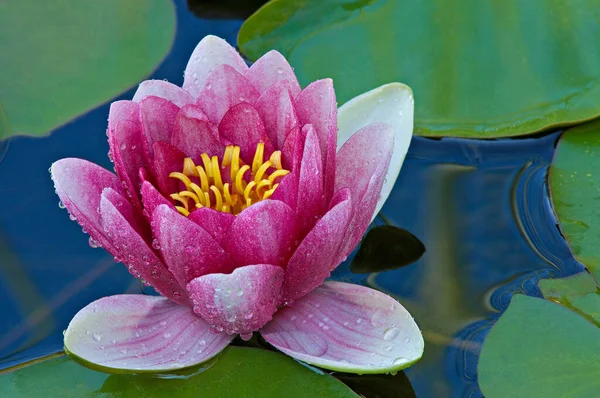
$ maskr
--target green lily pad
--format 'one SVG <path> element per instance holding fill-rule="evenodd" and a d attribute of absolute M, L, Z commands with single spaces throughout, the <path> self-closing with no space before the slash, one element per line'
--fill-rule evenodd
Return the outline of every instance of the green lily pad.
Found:
<path fill-rule="evenodd" d="M 183 398 L 212 397 L 244 398 L 265 397 L 314 397 L 357 398 L 356 394 L 341 382 L 330 375 L 318 373 L 279 353 L 252 348 L 228 347 L 219 357 L 200 368 L 190 369 L 182 372 L 159 376 L 141 375 L 109 375 L 91 370 L 80 365 L 66 357 L 61 357 L 25 367 L 0 377 L 0 390 L 4 396 L 15 398 L 61 397 L 66 398 L 81 398 L 94 397 L 98 398 L 179 397 Z"/>
<path fill-rule="evenodd" d="M 175 32 L 175 12 L 173 3 L 169 0 L 113 0 L 95 1 L 57 0 L 52 2 L 38 1 L 18 1 L 2 2 L 0 8 L 0 100 L 10 121 L 13 134 L 43 135 L 92 108 L 110 99 L 134 85 L 152 72 L 169 51 Z"/>
<path fill-rule="evenodd" d="M 492 329 L 484 342 L 478 366 L 478 381 L 485 398 L 528 397 L 561 398 L 588 398 L 596 396 L 600 388 L 600 329 L 568 309 L 549 301 L 516 294 L 507 310 Z"/>
<path fill-rule="evenodd" d="M 575 257 L 588 268 L 597 281 L 600 281 L 600 252 L 598 248 L 598 238 L 600 234 L 600 120 L 569 129 L 562 135 L 557 147 L 555 157 L 551 166 L 549 179 L 552 202 L 560 223 L 560 227 L 568 242 Z"/>
<path fill-rule="evenodd" d="M 242 52 L 254 60 L 274 47 L 288 58 L 303 85 L 319 78 L 333 77 L 340 104 L 363 92 L 392 81 L 400 81 L 412 87 L 417 102 L 414 133 L 427 136 L 488 137 L 513 136 L 535 132 L 553 126 L 570 124 L 590 119 L 600 114 L 600 46 L 593 45 L 600 35 L 596 0 L 571 2 L 552 0 L 511 0 L 496 2 L 473 0 L 448 1 L 444 0 L 340 0 L 322 1 L 300 0 L 272 0 L 245 22 L 237 39 Z"/>
<path fill-rule="evenodd" d="M 539 281 L 539 286 L 544 298 L 557 301 L 569 300 L 570 298 L 596 292 L 597 287 L 594 278 L 586 272 L 582 272 L 565 278 L 547 279 L 543 279 Z"/>

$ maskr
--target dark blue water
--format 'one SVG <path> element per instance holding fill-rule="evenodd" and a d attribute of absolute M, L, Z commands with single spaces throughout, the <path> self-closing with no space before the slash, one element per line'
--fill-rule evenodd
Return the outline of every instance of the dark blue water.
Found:
<path fill-rule="evenodd" d="M 557 228 L 547 193 L 546 174 L 559 132 L 531 139 L 484 141 L 450 139 L 436 140 L 414 138 L 400 177 L 382 212 L 388 221 L 412 232 L 425 244 L 427 251 L 418 262 L 396 270 L 366 275 L 351 274 L 348 261 L 335 272 L 334 277 L 376 287 L 398 298 L 411 312 L 421 327 L 426 341 L 425 355 L 421 361 L 406 371 L 418 397 L 480 397 L 476 377 L 477 358 L 485 335 L 516 292 L 539 296 L 537 281 L 541 278 L 573 274 L 583 269 L 573 258 Z M 125 292 L 140 293 L 140 283 L 101 249 L 92 249 L 80 227 L 60 208 L 47 170 L 52 162 L 63 157 L 81 157 L 110 168 L 105 131 L 109 106 L 105 104 L 59 129 L 47 138 L 18 137 L 0 144 L 0 298 L 0 369 L 62 350 L 62 333 L 71 318 L 81 307 L 102 296 Z M 241 20 L 208 21 L 197 18 L 188 11 L 184 1 L 176 1 L 178 30 L 172 51 L 152 76 L 180 84 L 187 59 L 198 41 L 207 34 L 216 34 L 234 44 Z M 131 99 L 134 88 L 117 99 Z"/>

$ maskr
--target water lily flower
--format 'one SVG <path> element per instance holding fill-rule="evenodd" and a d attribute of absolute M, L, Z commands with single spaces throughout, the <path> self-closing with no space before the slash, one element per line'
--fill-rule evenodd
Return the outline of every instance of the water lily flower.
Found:
<path fill-rule="evenodd" d="M 110 108 L 107 135 L 116 174 L 83 159 L 65 158 L 53 163 L 51 172 L 58 195 L 70 213 L 89 234 L 92 247 L 103 247 L 161 295 L 117 295 L 96 300 L 76 314 L 65 333 L 65 349 L 69 354 L 106 371 L 132 372 L 161 371 L 195 365 L 216 356 L 238 334 L 247 339 L 257 330 L 275 348 L 299 360 L 328 369 L 364 373 L 389 372 L 403 368 L 421 358 L 424 339 L 410 314 L 393 298 L 367 287 L 324 280 L 352 252 L 392 189 L 410 143 L 413 123 L 413 101 L 410 89 L 399 83 L 388 84 L 358 96 L 338 109 L 331 79 L 317 80 L 302 90 L 292 69 L 281 54 L 271 50 L 249 68 L 236 51 L 222 39 L 209 35 L 198 44 L 185 70 L 183 88 L 161 80 L 143 81 L 131 101 L 115 101 Z"/>

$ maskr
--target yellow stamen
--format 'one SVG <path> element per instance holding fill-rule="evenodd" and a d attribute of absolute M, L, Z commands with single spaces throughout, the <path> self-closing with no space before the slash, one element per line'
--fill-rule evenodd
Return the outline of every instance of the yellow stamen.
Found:
<path fill-rule="evenodd" d="M 281 170 L 282 168 L 281 155 L 281 151 L 274 151 L 271 156 L 269 160 L 270 160 L 272 164 L 277 170 Z"/>
<path fill-rule="evenodd" d="M 279 179 L 291 172 L 283 168 L 281 151 L 274 151 L 268 160 L 264 161 L 264 143 L 259 143 L 256 148 L 252 164 L 245 164 L 240 158 L 240 146 L 226 145 L 221 162 L 217 156 L 209 157 L 207 153 L 200 154 L 202 165 L 196 165 L 192 158 L 184 158 L 182 172 L 171 172 L 168 177 L 177 179 L 185 185 L 185 189 L 170 195 L 172 199 L 178 203 L 175 207 L 182 215 L 187 216 L 196 209 L 206 207 L 236 215 L 253 204 L 271 197 L 278 186 Z M 230 181 L 224 182 L 223 177 L 224 173 L 229 173 Z M 225 171 L 228 166 L 230 171 Z"/>
<path fill-rule="evenodd" d="M 191 181 L 185 174 L 178 172 L 173 172 L 169 174 L 169 177 L 178 179 L 184 183 L 187 189 L 188 187 L 189 189 L 189 183 L 190 185 Z"/>
<path fill-rule="evenodd" d="M 260 142 L 257 146 L 256 150 L 252 164 L 252 174 L 256 174 L 258 169 L 262 166 L 263 162 L 264 150 L 264 144 Z"/>

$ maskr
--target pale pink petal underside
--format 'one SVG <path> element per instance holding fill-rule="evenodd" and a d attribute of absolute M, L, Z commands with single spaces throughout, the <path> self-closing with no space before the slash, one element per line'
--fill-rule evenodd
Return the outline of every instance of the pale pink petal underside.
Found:
<path fill-rule="evenodd" d="M 233 338 L 224 333 L 215 333 L 205 321 L 195 315 L 189 307 L 179 306 L 162 297 L 139 295 L 117 295 L 99 299 L 80 310 L 71 321 L 64 335 L 65 348 L 68 354 L 82 359 L 107 371 L 116 371 L 123 373 L 170 371 L 195 365 L 211 359 L 225 348 Z"/>
<path fill-rule="evenodd" d="M 133 122 L 139 125 L 141 124 L 140 117 L 140 105 L 136 102 L 124 100 L 114 101 L 116 102 L 111 103 L 109 112 L 108 123 L 108 131 L 113 130 L 119 122 L 125 120 Z"/>
<path fill-rule="evenodd" d="M 230 66 L 241 74 L 245 74 L 248 69 L 246 64 L 234 48 L 221 38 L 212 35 L 208 35 L 202 39 L 196 47 L 191 56 L 185 70 L 183 88 L 196 98 L 200 95 L 201 90 L 205 87 L 208 77 L 218 65 L 225 64 Z"/>
<path fill-rule="evenodd" d="M 231 274 L 212 274 L 197 278 L 190 282 L 187 288 L 194 306 L 194 311 L 209 323 L 229 334 L 247 334 L 257 330 L 270 321 L 280 301 L 283 276 L 283 269 L 278 266 L 263 264 L 245 266 L 237 269 Z"/>
<path fill-rule="evenodd" d="M 93 240 L 112 254 L 117 256 L 117 252 L 112 242 L 105 234 L 101 224 L 99 211 L 101 194 L 104 188 L 109 187 L 118 192 L 123 193 L 120 180 L 116 175 L 101 167 L 86 160 L 74 158 L 65 158 L 53 163 L 51 167 L 51 175 L 54 182 L 55 189 L 62 203 L 82 227 L 87 230 Z"/>
<path fill-rule="evenodd" d="M 261 93 L 265 91 L 272 85 L 283 81 L 287 82 L 293 99 L 300 93 L 301 89 L 293 70 L 285 58 L 277 50 L 271 50 L 261 57 L 250 67 L 245 76 L 256 89 Z"/>
<path fill-rule="evenodd" d="M 142 102 L 146 97 L 151 96 L 159 97 L 169 101 L 180 107 L 194 102 L 194 98 L 187 92 L 180 87 L 163 80 L 146 80 L 140 84 L 133 98 L 133 102 Z"/>
<path fill-rule="evenodd" d="M 338 282 L 327 282 L 290 306 L 279 310 L 270 322 L 261 331 L 262 336 L 273 346 L 296 359 L 327 369 L 355 373 L 385 373 L 399 370 L 411 365 L 422 356 L 424 344 L 420 330 L 408 312 L 393 298 L 375 290 L 362 286 Z"/>
<path fill-rule="evenodd" d="M 197 102 L 202 108 L 211 121 L 215 123 L 219 123 L 227 111 L 234 105 L 245 102 L 253 105 L 260 95 L 245 78 L 232 67 L 228 65 L 218 65 L 208 78 L 206 85 L 200 92 Z"/>
<path fill-rule="evenodd" d="M 345 189 L 336 193 L 333 198 L 333 206 L 316 224 L 300 244 L 288 262 L 285 273 L 283 299 L 287 302 L 293 302 L 311 291 L 322 283 L 330 274 L 330 270 L 335 267 L 336 255 L 343 239 L 352 213 L 352 205 L 349 190 Z"/>

